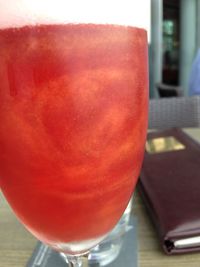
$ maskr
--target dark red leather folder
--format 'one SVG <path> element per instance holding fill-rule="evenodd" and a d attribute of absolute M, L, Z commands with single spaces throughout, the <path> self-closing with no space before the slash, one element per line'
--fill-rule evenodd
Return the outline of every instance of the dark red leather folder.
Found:
<path fill-rule="evenodd" d="M 140 177 L 138 184 L 138 188 L 148 211 L 158 233 L 161 244 L 164 250 L 168 254 L 179 254 L 189 252 L 200 251 L 200 144 L 195 141 L 180 129 L 173 128 L 168 130 L 157 132 L 148 133 L 145 155 Z"/>

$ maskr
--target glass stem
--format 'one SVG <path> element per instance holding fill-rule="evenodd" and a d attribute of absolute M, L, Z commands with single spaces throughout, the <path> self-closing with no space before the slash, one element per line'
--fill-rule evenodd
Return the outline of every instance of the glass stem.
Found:
<path fill-rule="evenodd" d="M 67 262 L 69 267 L 86 267 L 90 266 L 88 264 L 88 259 L 87 255 L 81 256 L 71 256 L 67 255 L 66 258 Z"/>

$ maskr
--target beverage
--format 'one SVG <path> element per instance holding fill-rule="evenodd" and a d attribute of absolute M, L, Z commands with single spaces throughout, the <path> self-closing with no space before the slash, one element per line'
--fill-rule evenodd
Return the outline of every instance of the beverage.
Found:
<path fill-rule="evenodd" d="M 82 251 L 82 247 L 75 245 L 83 242 L 90 247 L 94 239 L 101 238 L 114 226 L 119 219 L 129 200 L 139 174 L 140 166 L 142 161 L 147 123 L 147 95 L 146 90 L 148 82 L 146 68 L 147 63 L 146 34 L 143 30 L 132 27 L 109 25 L 81 24 L 68 24 L 64 25 L 51 25 L 29 26 L 17 28 L 0 29 L 0 187 L 17 215 L 30 231 L 41 240 L 55 248 L 75 252 Z"/>

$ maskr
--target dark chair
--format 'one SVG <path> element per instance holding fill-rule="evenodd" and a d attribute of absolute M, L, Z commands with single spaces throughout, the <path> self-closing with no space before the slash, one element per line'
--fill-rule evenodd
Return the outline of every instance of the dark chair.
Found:
<path fill-rule="evenodd" d="M 200 127 L 200 96 L 193 96 L 191 97 L 178 97 L 164 98 L 154 99 L 150 100 L 149 107 L 149 129 L 164 129 L 174 127 Z"/>
<path fill-rule="evenodd" d="M 183 96 L 183 90 L 181 86 L 169 85 L 161 83 L 157 83 L 159 84 L 156 84 L 156 86 L 158 93 L 161 98 L 166 97 L 178 97 Z"/>

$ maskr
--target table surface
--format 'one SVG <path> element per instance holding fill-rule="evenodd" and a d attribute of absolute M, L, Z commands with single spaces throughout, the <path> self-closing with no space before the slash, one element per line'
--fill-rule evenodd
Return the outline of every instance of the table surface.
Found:
<path fill-rule="evenodd" d="M 200 267 L 200 253 L 191 254 L 174 256 L 168 256 L 163 253 L 160 247 L 156 234 L 147 214 L 142 201 L 136 192 L 134 196 L 133 204 L 133 211 L 138 220 L 138 224 L 139 262 L 139 267 Z M 26 264 L 36 244 L 37 240 L 29 233 L 24 228 L 17 220 L 0 192 L 0 267 L 25 267 Z M 200 128 L 198 129 L 185 129 L 191 136 L 200 141 Z"/>

